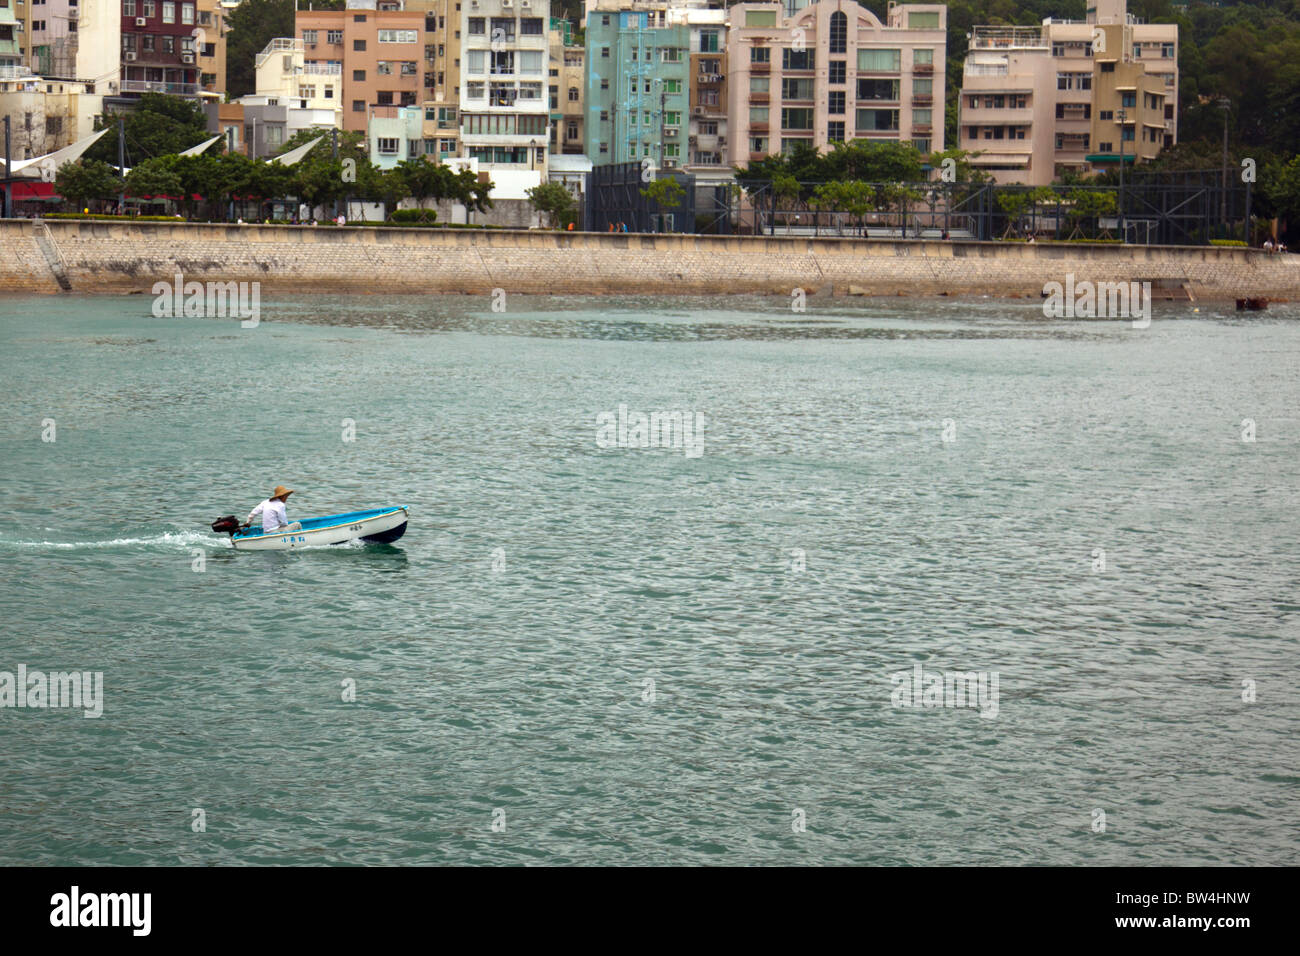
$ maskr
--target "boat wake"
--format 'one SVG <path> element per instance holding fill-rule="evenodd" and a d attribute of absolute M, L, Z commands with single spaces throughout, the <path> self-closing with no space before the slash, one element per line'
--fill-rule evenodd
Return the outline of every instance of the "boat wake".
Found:
<path fill-rule="evenodd" d="M 104 550 L 134 548 L 180 550 L 199 547 L 228 548 L 228 539 L 210 533 L 189 531 L 191 532 L 171 532 L 145 537 L 127 537 L 98 541 L 63 542 L 53 541 L 25 541 L 0 538 L 0 550 Z"/>

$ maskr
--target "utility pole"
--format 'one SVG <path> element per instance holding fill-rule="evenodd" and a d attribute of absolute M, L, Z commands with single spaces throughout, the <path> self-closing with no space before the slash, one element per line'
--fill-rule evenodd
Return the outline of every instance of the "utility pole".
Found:
<path fill-rule="evenodd" d="M 11 136 L 10 117 L 7 113 L 4 117 L 5 182 L 4 189 L 4 204 L 3 213 L 5 219 L 12 218 L 12 202 L 11 198 L 12 184 L 11 159 Z"/>
<path fill-rule="evenodd" d="M 1228 124 L 1230 101 L 1227 97 L 1220 97 L 1217 104 L 1224 110 L 1224 126 L 1222 160 L 1221 206 L 1220 217 L 1226 233 L 1227 223 L 1228 158 Z"/>
<path fill-rule="evenodd" d="M 336 164 L 338 160 L 338 127 L 332 128 L 332 159 Z M 334 218 L 337 222 L 339 211 L 339 199 L 336 194 L 333 205 Z"/>
<path fill-rule="evenodd" d="M 1126 242 L 1126 236 L 1124 218 L 1124 173 L 1125 157 L 1124 144 L 1125 122 L 1127 115 L 1126 109 L 1121 108 L 1116 112 L 1120 122 L 1119 140 L 1120 145 L 1118 212 L 1118 219 L 1121 242 Z"/>
<path fill-rule="evenodd" d="M 125 169 L 125 146 L 124 119 L 119 118 L 118 123 L 118 162 L 119 176 L 122 181 L 122 188 L 119 194 L 118 214 L 125 214 L 125 193 L 124 189 Z"/>

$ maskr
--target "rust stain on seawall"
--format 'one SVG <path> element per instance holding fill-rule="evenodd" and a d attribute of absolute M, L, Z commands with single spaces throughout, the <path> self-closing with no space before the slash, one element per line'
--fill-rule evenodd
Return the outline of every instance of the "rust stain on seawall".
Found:
<path fill-rule="evenodd" d="M 158 280 L 261 282 L 263 294 L 484 293 L 498 287 L 517 294 L 722 293 L 788 293 L 795 288 L 826 288 L 875 294 L 1039 296 L 1047 282 L 1063 282 L 1067 274 L 1096 281 L 1147 280 L 1194 291 L 1198 299 L 1233 299 L 1247 295 L 1300 300 L 1300 257 L 1232 247 L 1162 247 L 1042 243 L 993 243 L 791 237 L 649 235 L 532 231 L 377 228 L 47 220 L 46 250 L 31 220 L 0 221 L 0 293 L 58 292 L 60 287 L 49 261 L 54 252 L 73 293 L 145 292 Z"/>

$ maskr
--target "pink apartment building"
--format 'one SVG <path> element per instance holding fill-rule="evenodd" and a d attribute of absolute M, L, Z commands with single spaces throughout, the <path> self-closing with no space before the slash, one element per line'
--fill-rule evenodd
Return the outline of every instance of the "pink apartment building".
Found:
<path fill-rule="evenodd" d="M 728 40 L 728 101 L 731 132 L 727 161 L 741 165 L 770 154 L 789 150 L 801 140 L 824 150 L 833 142 L 859 139 L 911 142 L 925 154 L 944 149 L 944 105 L 947 7 L 942 4 L 890 4 L 885 23 L 852 0 L 822 0 L 785 15 L 783 3 L 741 3 L 729 8 L 731 24 Z"/>

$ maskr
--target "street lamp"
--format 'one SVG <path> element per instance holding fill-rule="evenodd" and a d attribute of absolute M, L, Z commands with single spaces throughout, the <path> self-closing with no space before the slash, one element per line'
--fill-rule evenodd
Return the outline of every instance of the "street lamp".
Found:
<path fill-rule="evenodd" d="M 1126 236 L 1124 218 L 1124 171 L 1125 159 L 1124 144 L 1125 122 L 1128 112 L 1121 107 L 1116 114 L 1120 122 L 1119 139 L 1120 144 L 1119 181 L 1119 198 L 1118 220 L 1121 242 L 1126 242 Z"/>
<path fill-rule="evenodd" d="M 1226 233 L 1227 221 L 1228 157 L 1228 122 L 1230 106 L 1230 100 L 1226 97 L 1220 97 L 1217 102 L 1224 114 L 1224 128 L 1222 162 L 1221 207 L 1220 217 Z"/>

